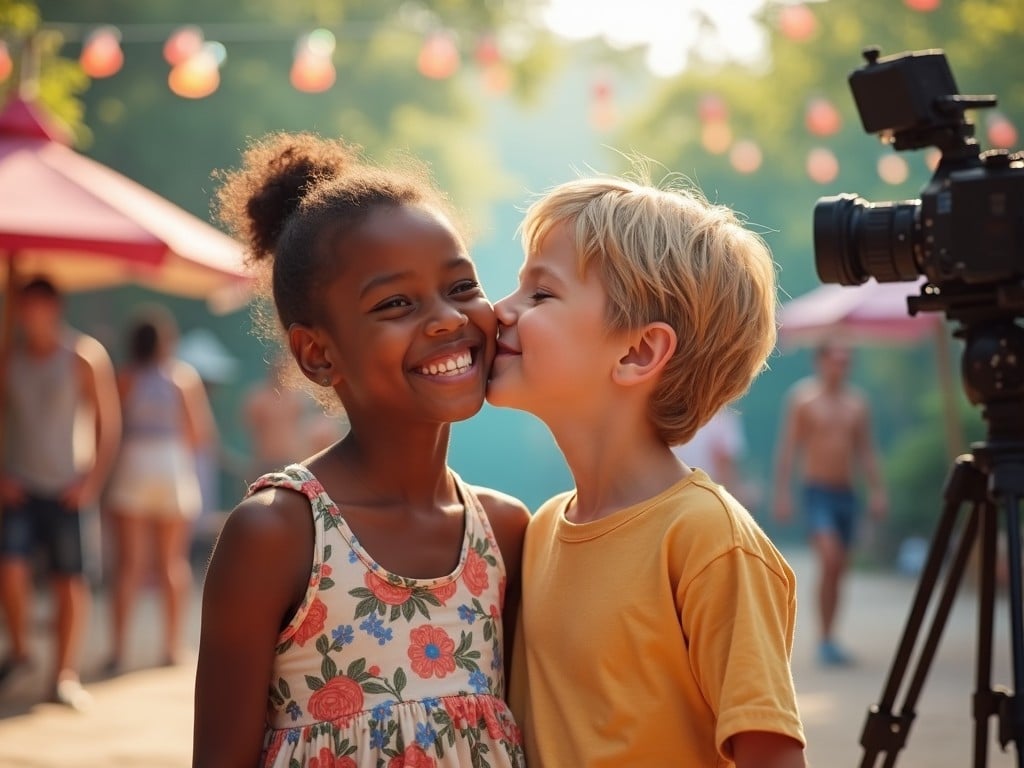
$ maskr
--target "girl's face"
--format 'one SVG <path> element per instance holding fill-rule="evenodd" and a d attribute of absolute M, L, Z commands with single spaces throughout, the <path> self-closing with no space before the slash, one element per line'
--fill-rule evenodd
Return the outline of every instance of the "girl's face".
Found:
<path fill-rule="evenodd" d="M 394 414 L 405 419 L 445 422 L 467 419 L 481 408 L 495 348 L 496 324 L 493 310 L 480 286 L 473 262 L 449 221 L 440 213 L 421 207 L 403 206 L 375 211 L 357 231 L 346 238 L 344 262 L 336 278 L 323 293 L 326 337 L 325 350 L 331 363 L 330 377 L 351 419 L 362 412 L 382 422 Z"/>
<path fill-rule="evenodd" d="M 598 407 L 612 368 L 622 353 L 616 334 L 608 329 L 605 312 L 607 300 L 604 285 L 593 269 L 580 276 L 575 250 L 567 224 L 558 224 L 547 233 L 536 252 L 528 255 L 521 270 L 519 288 L 494 306 L 499 325 L 498 349 L 487 393 L 488 401 L 496 406 L 517 408 L 533 413 L 548 423 L 570 414 L 585 415 L 589 406 Z"/>

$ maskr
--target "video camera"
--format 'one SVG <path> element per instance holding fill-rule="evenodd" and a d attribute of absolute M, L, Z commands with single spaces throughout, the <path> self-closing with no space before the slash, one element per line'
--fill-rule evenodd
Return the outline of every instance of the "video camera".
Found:
<path fill-rule="evenodd" d="M 924 275 L 927 282 L 920 296 L 908 297 L 909 311 L 946 311 L 951 318 L 968 321 L 997 312 L 1007 315 L 1024 313 L 1024 155 L 1000 149 L 981 152 L 974 138 L 974 125 L 965 118 L 965 110 L 996 106 L 996 96 L 961 96 L 942 50 L 916 51 L 880 58 L 877 47 L 864 50 L 865 65 L 850 74 L 849 82 L 864 129 L 900 150 L 937 146 L 942 155 L 935 172 L 916 200 L 873 203 L 850 193 L 818 199 L 813 216 L 815 263 L 821 281 L 855 286 L 872 277 L 881 282 L 910 281 Z"/>

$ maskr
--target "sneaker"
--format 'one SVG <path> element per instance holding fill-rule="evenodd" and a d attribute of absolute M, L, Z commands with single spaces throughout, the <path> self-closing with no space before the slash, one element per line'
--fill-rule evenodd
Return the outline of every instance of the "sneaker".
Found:
<path fill-rule="evenodd" d="M 77 679 L 67 678 L 58 682 L 54 694 L 54 702 L 68 707 L 78 712 L 86 712 L 91 708 L 93 701 L 92 696 L 88 693 Z"/>
<path fill-rule="evenodd" d="M 831 640 L 823 640 L 819 645 L 818 652 L 820 665 L 833 667 L 844 666 L 849 666 L 853 664 L 853 658 Z"/>

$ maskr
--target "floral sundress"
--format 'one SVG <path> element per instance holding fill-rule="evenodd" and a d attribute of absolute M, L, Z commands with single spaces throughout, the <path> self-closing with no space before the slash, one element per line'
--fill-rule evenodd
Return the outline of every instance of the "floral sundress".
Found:
<path fill-rule="evenodd" d="M 502 610 L 505 586 L 505 567 L 485 513 L 473 492 L 454 475 L 466 511 L 460 560 L 452 574 L 432 579 L 408 579 L 385 571 L 361 546 L 334 503 L 309 469 L 297 464 L 259 478 L 248 492 L 270 486 L 294 489 L 309 498 L 315 526 L 315 546 L 309 586 L 300 609 L 279 637 L 269 692 L 268 723 L 261 765 L 276 768 L 443 768 L 451 766 L 490 768 L 525 765 L 520 731 L 504 701 Z"/>

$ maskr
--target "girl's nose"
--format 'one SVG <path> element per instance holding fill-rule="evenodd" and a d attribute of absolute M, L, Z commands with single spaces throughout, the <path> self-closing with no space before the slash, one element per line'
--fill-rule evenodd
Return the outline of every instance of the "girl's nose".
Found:
<path fill-rule="evenodd" d="M 459 329 L 468 323 L 468 316 L 460 307 L 448 302 L 439 302 L 433 314 L 428 323 L 428 332 L 434 334 L 451 332 Z"/>

